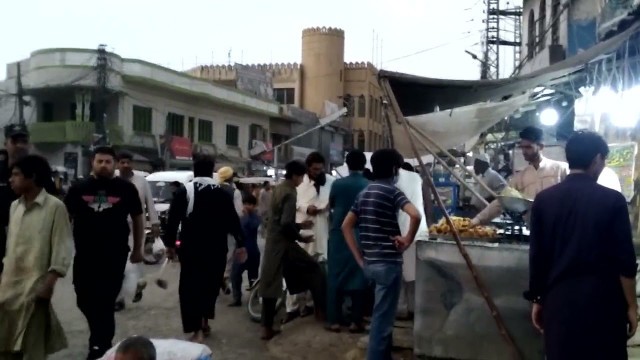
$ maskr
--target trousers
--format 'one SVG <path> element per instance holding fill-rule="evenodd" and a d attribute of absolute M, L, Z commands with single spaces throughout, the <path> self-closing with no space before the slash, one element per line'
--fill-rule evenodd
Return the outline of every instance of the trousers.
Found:
<path fill-rule="evenodd" d="M 245 263 L 241 264 L 234 261 L 232 268 L 231 275 L 231 279 L 233 295 L 233 299 L 238 302 L 241 301 L 242 293 L 242 276 L 245 271 L 248 273 L 248 278 L 251 284 L 258 279 L 260 262 L 260 254 L 249 254 Z"/>

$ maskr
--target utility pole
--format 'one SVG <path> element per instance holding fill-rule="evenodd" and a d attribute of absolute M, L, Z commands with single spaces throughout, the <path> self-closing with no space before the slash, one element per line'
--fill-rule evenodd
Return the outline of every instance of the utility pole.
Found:
<path fill-rule="evenodd" d="M 512 48 L 516 53 L 520 53 L 521 40 L 519 23 L 521 23 L 522 13 L 522 7 L 517 7 L 505 9 L 501 9 L 501 0 L 486 0 L 486 9 L 485 30 L 483 36 L 483 43 L 484 47 L 482 56 L 481 75 L 481 79 L 500 79 L 501 62 L 500 46 L 506 46 Z M 507 40 L 504 36 L 502 25 L 506 22 L 503 20 L 510 20 L 516 23 L 513 34 Z M 520 60 L 514 56 L 514 62 Z M 514 63 L 514 67 L 519 65 Z"/>
<path fill-rule="evenodd" d="M 16 91 L 18 110 L 18 120 L 20 124 L 25 124 L 24 113 L 24 106 L 28 104 L 24 99 L 24 90 L 22 85 L 21 70 L 21 65 L 19 61 L 17 64 Z"/>
<path fill-rule="evenodd" d="M 97 53 L 96 66 L 95 66 L 97 82 L 96 101 L 97 109 L 96 114 L 96 131 L 98 138 L 93 144 L 99 146 L 109 145 L 108 133 L 106 127 L 106 117 L 108 93 L 108 72 L 109 64 L 108 55 L 106 49 L 106 45 L 102 44 L 98 46 Z"/>

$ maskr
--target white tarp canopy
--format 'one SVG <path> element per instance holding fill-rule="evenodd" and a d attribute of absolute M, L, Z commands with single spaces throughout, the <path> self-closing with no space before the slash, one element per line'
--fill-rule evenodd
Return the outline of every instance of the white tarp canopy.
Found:
<path fill-rule="evenodd" d="M 451 149 L 459 146 L 463 144 L 467 145 L 466 150 L 473 146 L 481 133 L 485 131 L 529 102 L 529 93 L 527 93 L 502 102 L 474 104 L 453 109 L 422 115 L 407 117 L 408 122 L 424 132 L 440 145 L 443 149 Z M 396 130 L 403 131 L 401 128 Z"/>
<path fill-rule="evenodd" d="M 346 163 L 335 169 L 338 177 L 345 177 L 349 175 L 348 167 Z M 371 157 L 373 153 L 371 152 L 364 152 L 367 160 L 366 168 L 372 170 L 370 162 Z M 434 161 L 433 156 L 429 155 L 420 157 L 424 163 L 431 163 Z M 410 159 L 405 159 L 405 161 L 409 163 L 415 167 L 419 165 L 418 160 L 414 158 Z"/>

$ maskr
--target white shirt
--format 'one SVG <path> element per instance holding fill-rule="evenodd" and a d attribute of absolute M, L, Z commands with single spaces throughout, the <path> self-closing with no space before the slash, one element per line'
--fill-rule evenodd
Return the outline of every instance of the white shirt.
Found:
<path fill-rule="evenodd" d="M 599 177 L 597 182 L 601 185 L 616 191 L 622 192 L 621 184 L 618 176 L 610 167 L 605 167 Z"/>
<path fill-rule="evenodd" d="M 499 194 L 507 185 L 507 183 L 501 175 L 497 172 L 490 168 L 488 168 L 484 173 L 479 176 L 481 179 L 494 193 Z M 482 186 L 478 184 L 476 187 L 476 190 L 480 196 L 485 199 L 492 195 Z M 480 209 L 485 208 L 485 204 L 479 199 L 474 195 L 472 199 L 471 204 L 475 206 Z"/>
<path fill-rule="evenodd" d="M 297 188 L 297 207 L 296 222 L 300 223 L 311 219 L 314 223 L 312 230 L 314 234 L 314 241 L 308 244 L 302 245 L 310 255 L 321 254 L 320 260 L 327 260 L 329 230 L 329 213 L 328 208 L 330 191 L 335 178 L 326 174 L 326 181 L 325 185 L 321 186 L 318 194 L 313 181 L 309 179 L 308 175 L 305 175 L 303 181 Z M 328 209 L 315 216 L 311 216 L 307 214 L 307 207 L 313 205 L 319 209 Z"/>
<path fill-rule="evenodd" d="M 134 173 L 131 178 L 123 178 L 133 183 L 138 191 L 143 210 L 144 210 L 148 213 L 150 224 L 158 224 L 160 223 L 154 202 L 150 187 L 145 177 L 138 175 Z"/>

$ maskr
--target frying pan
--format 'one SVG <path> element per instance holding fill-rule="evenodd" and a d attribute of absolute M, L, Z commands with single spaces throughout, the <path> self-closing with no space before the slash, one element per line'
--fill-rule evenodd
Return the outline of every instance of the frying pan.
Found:
<path fill-rule="evenodd" d="M 518 197 L 506 196 L 500 196 L 496 197 L 501 205 L 502 205 L 503 209 L 516 213 L 520 214 L 529 211 L 533 202 L 534 201 Z"/>

